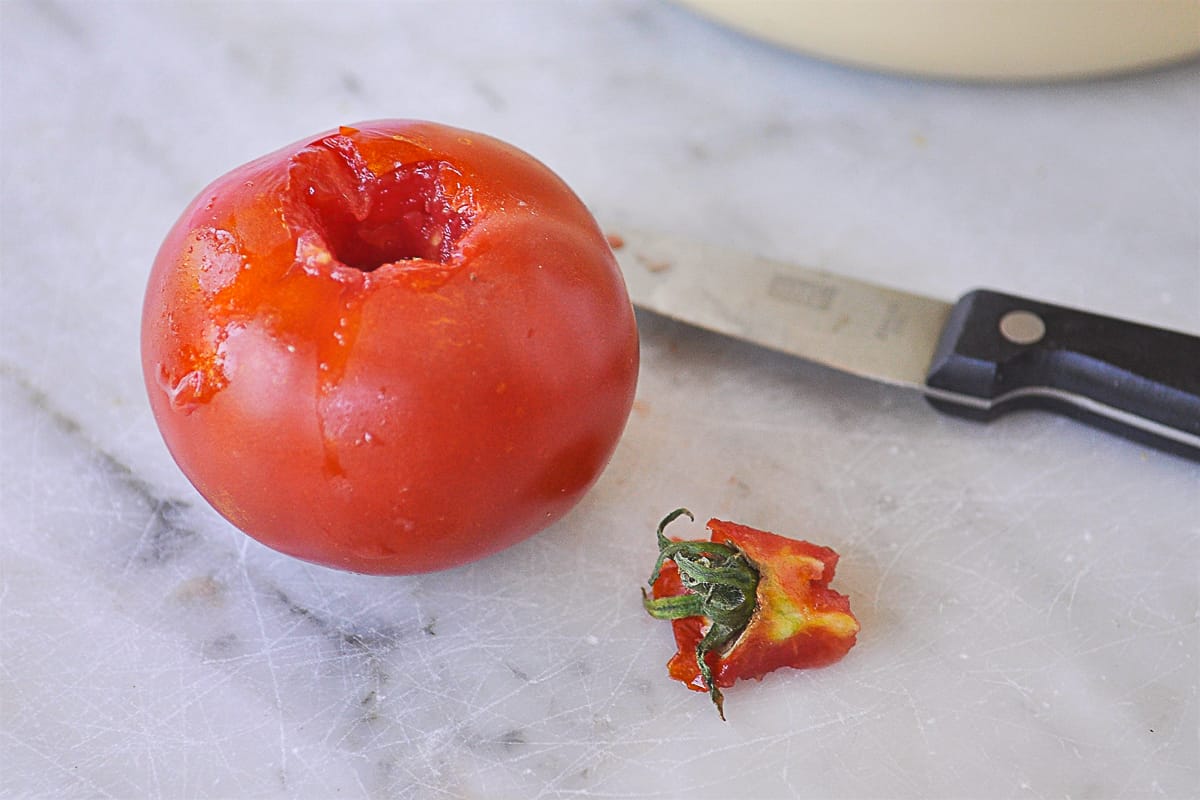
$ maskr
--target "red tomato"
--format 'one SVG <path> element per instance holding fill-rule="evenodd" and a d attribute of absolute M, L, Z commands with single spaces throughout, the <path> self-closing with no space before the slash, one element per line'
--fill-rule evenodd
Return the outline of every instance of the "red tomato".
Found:
<path fill-rule="evenodd" d="M 162 244 L 149 280 L 142 320 L 142 365 L 155 418 L 174 459 L 203 496 L 233 524 L 270 547 L 312 562 L 365 573 L 406 574 L 454 567 L 514 545 L 566 514 L 595 481 L 611 456 L 631 409 L 638 367 L 637 333 L 630 301 L 606 239 L 578 197 L 545 166 L 521 150 L 484 135 L 425 122 L 381 121 L 346 127 L 293 145 L 241 167 L 214 182 L 188 207 Z"/>

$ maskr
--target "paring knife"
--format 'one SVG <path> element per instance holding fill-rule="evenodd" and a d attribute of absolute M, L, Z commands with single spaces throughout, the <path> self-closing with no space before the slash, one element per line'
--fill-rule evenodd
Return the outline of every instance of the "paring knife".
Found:
<path fill-rule="evenodd" d="M 971 291 L 953 304 L 832 274 L 643 231 L 620 229 L 610 237 L 634 304 L 645 310 L 870 379 L 919 390 L 940 411 L 984 421 L 1012 409 L 1034 407 L 1050 409 L 1169 452 L 1200 460 L 1200 337 L 987 290 Z"/>

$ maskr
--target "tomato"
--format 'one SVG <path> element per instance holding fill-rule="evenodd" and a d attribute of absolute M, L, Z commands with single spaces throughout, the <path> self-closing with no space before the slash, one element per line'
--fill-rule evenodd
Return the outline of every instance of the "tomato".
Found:
<path fill-rule="evenodd" d="M 142 367 L 153 413 L 172 456 L 201 494 L 230 522 L 265 545 L 308 561 L 363 573 L 404 574 L 446 569 L 515 545 L 565 515 L 594 483 L 612 455 L 632 405 L 638 367 L 637 331 L 631 304 L 607 241 L 580 199 L 548 167 L 510 145 L 485 135 L 419 121 L 376 121 L 321 134 L 244 165 L 215 181 L 192 202 L 166 237 L 149 276 L 142 321 Z"/>
<path fill-rule="evenodd" d="M 660 554 L 650 579 L 653 599 L 643 594 L 645 608 L 655 618 L 671 620 L 678 652 L 668 661 L 668 673 L 694 691 L 707 691 L 724 720 L 722 688 L 732 686 L 737 679 L 758 678 L 783 666 L 798 669 L 826 666 L 842 659 L 855 644 L 860 627 L 847 597 L 829 587 L 840 556 L 830 548 L 717 519 L 709 520 L 710 541 L 680 541 L 666 538 L 664 528 L 681 515 L 692 516 L 686 509 L 677 509 L 660 523 L 657 534 Z"/>

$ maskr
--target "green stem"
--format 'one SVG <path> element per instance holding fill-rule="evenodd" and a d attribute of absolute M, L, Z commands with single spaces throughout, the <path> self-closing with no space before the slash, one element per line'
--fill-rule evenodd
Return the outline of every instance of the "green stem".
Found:
<path fill-rule="evenodd" d="M 709 619 L 709 628 L 696 647 L 696 658 L 701 677 L 723 721 L 723 698 L 706 658 L 709 652 L 718 651 L 737 639 L 751 619 L 757 604 L 756 590 L 759 576 L 754 566 L 738 548 L 728 544 L 703 541 L 673 541 L 665 536 L 665 527 L 682 515 L 694 520 L 690 511 L 681 507 L 665 517 L 657 528 L 659 555 L 650 578 L 651 586 L 656 582 L 666 561 L 673 561 L 678 569 L 685 592 L 681 595 L 651 599 L 644 595 L 643 602 L 648 613 L 658 619 L 676 619 L 697 616 Z"/>
<path fill-rule="evenodd" d="M 643 605 L 649 614 L 658 619 L 671 620 L 703 615 L 703 599 L 700 595 L 689 594 L 653 599 L 649 597 L 643 588 Z"/>

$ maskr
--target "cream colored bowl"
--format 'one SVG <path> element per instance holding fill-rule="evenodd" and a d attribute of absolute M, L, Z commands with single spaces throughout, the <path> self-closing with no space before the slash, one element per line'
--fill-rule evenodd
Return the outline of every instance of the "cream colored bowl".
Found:
<path fill-rule="evenodd" d="M 745 32 L 805 53 L 857 66 L 923 76 L 971 80 L 1025 81 L 1079 78 L 1151 68 L 1200 55 L 1200 0 L 677 0 L 707 16 Z"/>

